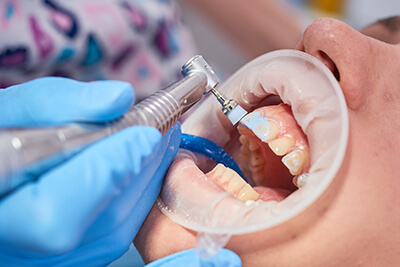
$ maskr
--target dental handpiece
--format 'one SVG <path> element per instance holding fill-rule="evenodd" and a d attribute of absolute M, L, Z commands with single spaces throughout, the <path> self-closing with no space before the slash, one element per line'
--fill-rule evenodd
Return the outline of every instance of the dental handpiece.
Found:
<path fill-rule="evenodd" d="M 239 105 L 238 104 L 234 99 L 228 99 L 220 92 L 216 89 L 214 87 L 211 91 L 217 99 L 219 103 L 220 103 L 222 107 L 222 111 L 227 117 L 234 126 L 236 124 L 248 114 L 248 112 Z"/>
<path fill-rule="evenodd" d="M 151 126 L 157 128 L 162 134 L 166 133 L 175 122 L 191 107 L 201 99 L 203 95 L 208 93 L 219 83 L 219 79 L 207 62 L 199 55 L 190 59 L 182 68 L 183 78 L 164 89 L 159 91 L 135 105 L 122 117 L 106 123 L 79 123 L 61 127 L 9 129 L 0 131 L 0 197 L 26 182 L 35 179 L 38 175 L 64 161 L 79 151 L 96 141 L 129 127 L 137 125 Z"/>

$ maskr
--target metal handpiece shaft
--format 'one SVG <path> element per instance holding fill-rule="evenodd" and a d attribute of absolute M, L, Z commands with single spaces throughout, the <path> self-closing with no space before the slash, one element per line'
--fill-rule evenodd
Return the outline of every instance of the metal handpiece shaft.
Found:
<path fill-rule="evenodd" d="M 96 141 L 131 126 L 142 125 L 156 127 L 163 135 L 179 119 L 182 114 L 201 99 L 204 94 L 209 92 L 219 81 L 215 74 L 201 56 L 195 56 L 183 68 L 182 72 L 185 76 L 177 82 L 147 98 L 133 107 L 122 117 L 104 124 L 75 124 L 63 127 L 7 130 L 0 131 L 0 197 L 19 185 L 36 177 L 45 171 L 65 160 L 77 152 Z"/>
<path fill-rule="evenodd" d="M 232 124 L 232 125 L 236 125 L 247 113 L 247 111 L 243 109 L 240 105 L 238 105 L 236 101 L 232 99 L 228 99 L 220 92 L 213 88 L 211 91 L 217 99 L 219 103 L 220 103 L 222 107 L 222 111 L 228 118 Z"/>
<path fill-rule="evenodd" d="M 206 77 L 202 72 L 190 74 L 179 81 L 145 99 L 136 105 L 135 105 L 121 118 L 107 124 L 111 134 L 112 133 L 117 132 L 125 128 L 136 125 L 142 125 L 155 127 L 163 134 L 168 131 L 171 126 L 179 119 L 181 115 L 202 98 L 207 81 Z"/>

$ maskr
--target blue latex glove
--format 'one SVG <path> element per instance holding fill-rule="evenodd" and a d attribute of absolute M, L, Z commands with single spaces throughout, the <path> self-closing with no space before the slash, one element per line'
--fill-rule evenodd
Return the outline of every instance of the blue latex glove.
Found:
<path fill-rule="evenodd" d="M 160 259 L 145 266 L 148 267 L 156 267 L 160 266 L 167 267 L 169 266 L 174 267 L 238 267 L 242 266 L 241 261 L 238 255 L 231 251 L 226 249 L 221 249 L 217 254 L 212 257 L 205 260 L 200 260 L 197 255 L 195 249 L 191 249 L 176 253 Z"/>
<path fill-rule="evenodd" d="M 164 137 L 155 128 L 140 126 L 132 127 L 97 142 L 62 164 L 43 174 L 37 181 L 27 184 L 11 194 L 0 200 L 0 262 L 9 265 L 85 265 L 105 265 L 122 255 L 128 248 L 152 206 L 161 188 L 163 177 L 179 146 L 180 136 L 180 125 L 176 124 Z M 48 125 L 63 124 L 74 121 L 102 122 L 119 117 L 131 107 L 134 96 L 132 87 L 128 83 L 111 81 L 84 83 L 62 78 L 42 78 L 23 84 L 0 90 L 0 127 Z"/>

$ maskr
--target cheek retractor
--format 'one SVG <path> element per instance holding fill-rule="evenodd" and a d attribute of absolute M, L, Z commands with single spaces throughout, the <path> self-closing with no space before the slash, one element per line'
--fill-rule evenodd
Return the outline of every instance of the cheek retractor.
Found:
<path fill-rule="evenodd" d="M 188 176 L 173 170 L 165 181 L 158 203 L 163 213 L 180 225 L 198 232 L 197 247 L 200 255 L 210 256 L 229 241 L 230 236 L 264 230 L 281 224 L 300 214 L 314 203 L 327 189 L 336 175 L 344 157 L 348 138 L 348 117 L 346 104 L 340 87 L 333 75 L 322 63 L 310 55 L 294 50 L 282 50 L 270 53 L 256 59 L 245 66 L 230 78 L 219 90 L 227 99 L 235 99 L 245 110 L 253 110 L 261 100 L 271 94 L 279 95 L 282 101 L 291 107 L 293 115 L 307 137 L 309 144 L 310 167 L 307 175 L 300 176 L 298 182 L 302 186 L 282 201 L 275 203 L 267 203 L 245 202 L 235 198 L 230 194 L 216 189 L 217 185 L 205 177 Z M 229 140 L 233 127 L 216 116 L 204 116 L 210 108 L 219 113 L 220 106 L 215 99 L 206 99 L 191 115 L 190 120 L 186 120 L 182 125 L 183 132 L 199 135 L 213 141 L 223 147 Z"/>

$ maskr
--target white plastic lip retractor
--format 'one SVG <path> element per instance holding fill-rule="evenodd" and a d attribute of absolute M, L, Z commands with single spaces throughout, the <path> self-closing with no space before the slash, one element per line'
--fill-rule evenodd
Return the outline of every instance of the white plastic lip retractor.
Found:
<path fill-rule="evenodd" d="M 331 72 L 324 64 L 314 57 L 303 52 L 292 50 L 281 50 L 269 53 L 256 59 L 248 64 L 227 80 L 218 90 L 227 94 L 235 92 L 239 101 L 246 101 L 241 94 L 245 87 L 257 90 L 258 96 L 279 95 L 283 102 L 291 106 L 293 114 L 297 122 L 302 128 L 310 143 L 310 158 L 312 162 L 307 178 L 301 182 L 301 187 L 283 200 L 273 205 L 266 203 L 249 205 L 224 191 L 213 190 L 214 183 L 203 183 L 204 190 L 199 190 L 198 181 L 195 177 L 189 176 L 185 179 L 175 176 L 166 177 L 158 204 L 164 214 L 177 223 L 187 228 L 201 233 L 203 238 L 209 238 L 250 233 L 278 226 L 290 220 L 306 210 L 313 205 L 318 205 L 317 200 L 329 187 L 336 177 L 346 153 L 349 129 L 348 113 L 345 99 L 339 84 Z M 185 120 L 182 124 L 182 129 L 196 131 L 208 137 L 213 137 L 221 144 L 230 140 L 229 129 L 216 117 L 201 116 L 211 108 L 215 108 L 214 104 L 206 99 L 204 104 L 194 111 L 193 116 L 198 120 Z M 207 125 L 213 122 L 213 132 L 209 134 L 209 127 L 195 128 L 199 123 Z M 248 74 L 254 74 L 253 78 L 247 80 Z M 224 99 L 219 99 L 220 104 L 224 107 Z M 227 102 L 226 107 L 234 106 Z M 218 240 L 213 244 L 221 244 Z"/>
<path fill-rule="evenodd" d="M 216 97 L 218 101 L 222 106 L 222 110 L 223 112 L 228 118 L 232 124 L 233 125 L 234 125 L 240 121 L 244 116 L 248 114 L 249 113 L 245 110 L 239 105 L 238 105 L 236 101 L 232 99 L 228 99 L 221 93 L 214 88 L 211 91 Z"/>

